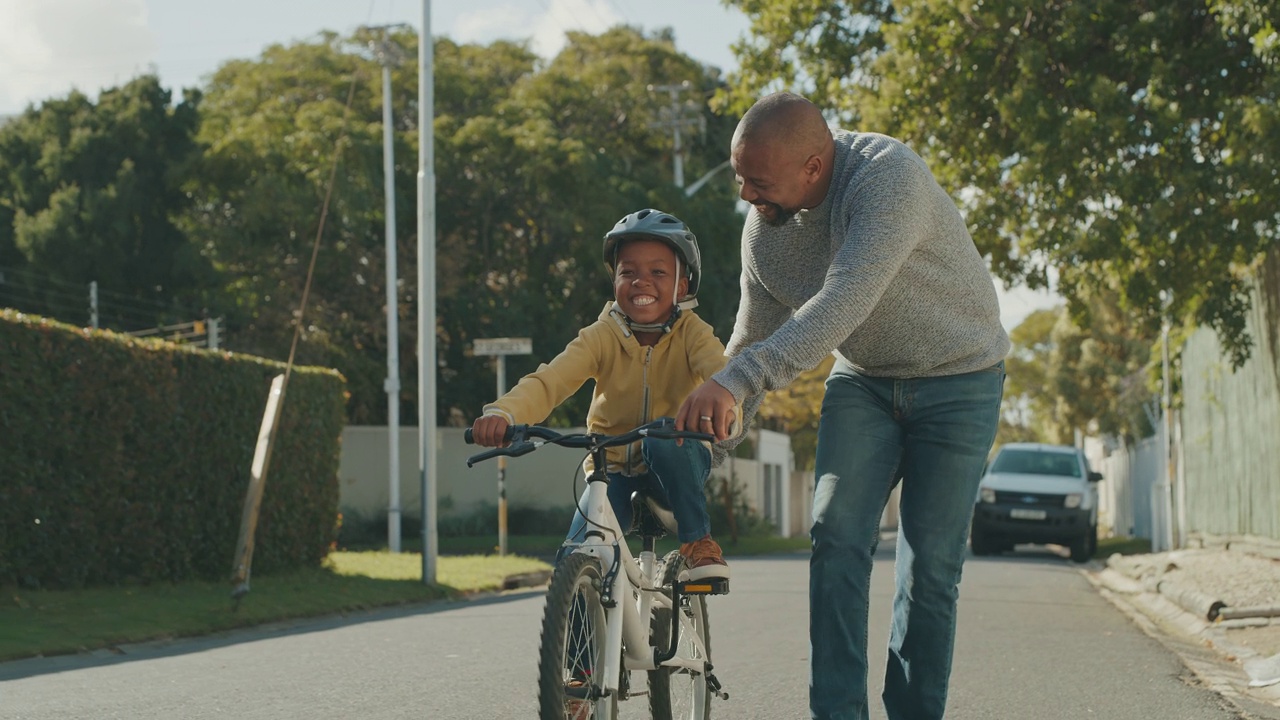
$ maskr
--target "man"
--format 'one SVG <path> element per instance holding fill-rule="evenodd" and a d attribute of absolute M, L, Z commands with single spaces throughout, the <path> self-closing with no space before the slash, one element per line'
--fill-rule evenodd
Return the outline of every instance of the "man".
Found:
<path fill-rule="evenodd" d="M 837 361 L 826 383 L 817 444 L 810 589 L 811 715 L 815 720 L 867 719 L 867 615 L 869 582 L 881 515 L 894 484 L 902 482 L 895 595 L 883 702 L 890 720 L 924 720 L 943 717 L 953 651 L 957 597 L 969 523 L 982 469 L 997 429 L 1009 340 L 1001 325 L 994 285 L 955 205 L 918 156 L 902 143 L 883 135 L 830 130 L 817 106 L 794 94 L 779 93 L 761 99 L 744 115 L 732 138 L 731 159 L 744 199 L 751 207 L 742 234 L 741 301 L 725 367 L 687 397 L 677 416 L 677 427 L 700 427 L 724 440 L 735 403 L 741 401 L 749 418 L 758 408 L 764 392 L 781 388 L 834 351 Z"/>

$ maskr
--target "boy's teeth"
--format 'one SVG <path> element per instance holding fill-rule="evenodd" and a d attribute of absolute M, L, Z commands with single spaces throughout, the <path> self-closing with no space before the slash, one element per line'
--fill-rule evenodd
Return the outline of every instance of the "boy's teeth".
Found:
<path fill-rule="evenodd" d="M 641 306 L 647 305 L 656 302 L 654 298 L 646 296 L 642 296 L 634 299 L 634 304 Z"/>

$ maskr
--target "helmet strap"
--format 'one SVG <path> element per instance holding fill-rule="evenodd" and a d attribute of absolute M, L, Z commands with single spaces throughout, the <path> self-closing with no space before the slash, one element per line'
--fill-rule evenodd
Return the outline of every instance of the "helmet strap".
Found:
<path fill-rule="evenodd" d="M 689 306 L 688 302 L 674 305 L 670 316 L 662 323 L 637 323 L 631 320 L 621 309 L 615 300 L 610 310 L 610 314 L 624 330 L 628 336 L 636 332 L 659 332 L 666 334 L 670 332 L 682 313 L 682 306 Z M 695 305 L 697 301 L 692 301 Z"/>

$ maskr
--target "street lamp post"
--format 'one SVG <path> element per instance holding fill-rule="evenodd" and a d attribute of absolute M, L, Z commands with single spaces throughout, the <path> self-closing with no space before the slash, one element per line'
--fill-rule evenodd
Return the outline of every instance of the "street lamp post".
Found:
<path fill-rule="evenodd" d="M 418 201 L 418 351 L 419 461 L 421 489 L 422 557 L 422 582 L 427 585 L 436 583 L 437 536 L 435 484 L 436 478 L 436 355 L 435 210 L 433 72 L 433 49 L 430 20 L 431 0 L 423 0 L 421 28 L 419 38 L 419 165 L 417 177 Z"/>
<path fill-rule="evenodd" d="M 401 63 L 402 55 L 387 34 L 392 25 L 370 29 L 383 31 L 381 41 L 369 43 L 382 68 L 384 184 L 385 206 L 386 300 L 387 356 L 387 377 L 384 384 L 388 405 L 388 450 L 389 498 L 387 515 L 388 549 L 397 554 L 401 549 L 400 460 L 399 456 L 400 384 L 398 326 L 398 298 L 397 245 L 395 232 L 394 162 L 391 67 Z"/>

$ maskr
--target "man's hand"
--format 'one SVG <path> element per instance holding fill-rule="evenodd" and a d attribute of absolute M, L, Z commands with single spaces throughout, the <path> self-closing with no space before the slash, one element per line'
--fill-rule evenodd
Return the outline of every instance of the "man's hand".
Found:
<path fill-rule="evenodd" d="M 510 443 L 504 440 L 504 436 L 509 424 L 503 416 L 494 414 L 486 415 L 476 419 L 472 428 L 472 439 L 476 444 L 487 447 L 506 447 Z"/>
<path fill-rule="evenodd" d="M 735 419 L 735 398 L 728 390 L 713 380 L 708 380 L 692 392 L 680 407 L 675 419 L 676 430 L 712 433 L 718 442 L 727 439 Z"/>

